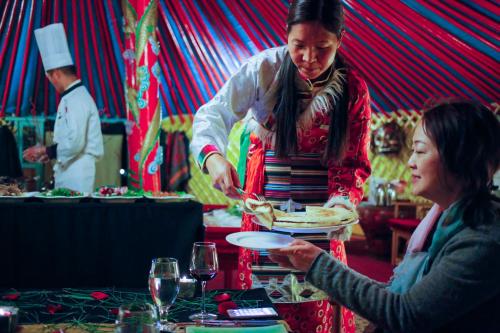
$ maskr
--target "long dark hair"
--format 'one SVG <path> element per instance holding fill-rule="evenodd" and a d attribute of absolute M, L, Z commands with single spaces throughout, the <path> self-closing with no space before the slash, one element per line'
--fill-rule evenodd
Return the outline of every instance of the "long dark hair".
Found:
<path fill-rule="evenodd" d="M 491 222 L 496 217 L 484 215 L 493 212 L 492 203 L 500 200 L 491 193 L 493 174 L 498 170 L 500 163 L 500 123 L 497 117 L 490 110 L 478 103 L 466 101 L 452 101 L 450 102 L 443 102 L 425 111 L 422 118 L 422 125 L 426 134 L 437 147 L 444 170 L 454 176 L 461 185 L 463 195 L 459 202 L 462 210 L 464 223 L 470 226 L 474 226 L 478 224 Z"/>
<path fill-rule="evenodd" d="M 273 111 L 276 119 L 276 136 L 275 147 L 276 155 L 281 158 L 297 152 L 297 121 L 299 113 L 298 106 L 298 96 L 295 84 L 296 67 L 293 63 L 289 54 L 287 54 L 278 73 L 279 85 L 277 91 L 278 98 L 276 106 Z M 295 0 L 290 6 L 287 19 L 287 28 L 288 34 L 293 25 L 305 22 L 318 22 L 327 30 L 335 34 L 340 38 L 344 29 L 344 14 L 341 0 Z M 343 83 L 343 93 L 335 104 L 334 109 L 330 111 L 330 125 L 327 144 L 323 158 L 326 160 L 331 158 L 341 160 L 346 149 L 348 132 L 348 93 L 347 82 Z M 345 67 L 345 63 L 337 53 L 334 65 L 336 69 Z"/>

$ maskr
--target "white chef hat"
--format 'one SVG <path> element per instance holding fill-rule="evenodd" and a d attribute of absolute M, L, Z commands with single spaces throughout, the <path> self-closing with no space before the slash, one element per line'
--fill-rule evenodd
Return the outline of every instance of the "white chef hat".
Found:
<path fill-rule="evenodd" d="M 54 23 L 38 29 L 34 31 L 35 36 L 41 56 L 45 71 L 66 66 L 72 65 L 74 64 L 69 49 L 63 24 L 61 23 Z"/>

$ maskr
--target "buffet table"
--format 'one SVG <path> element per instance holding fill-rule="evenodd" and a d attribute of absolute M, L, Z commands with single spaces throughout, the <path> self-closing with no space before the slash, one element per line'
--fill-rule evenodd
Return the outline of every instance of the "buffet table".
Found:
<path fill-rule="evenodd" d="M 196 241 L 202 241 L 204 237 L 202 207 L 200 203 L 192 201 L 169 203 L 156 203 L 145 199 L 132 203 L 106 203 L 89 199 L 76 203 L 56 203 L 33 201 L 14 203 L 0 202 L 0 245 L 1 261 L 0 288 L 43 288 L 111 286 L 129 288 L 142 288 L 146 286 L 152 257 L 174 257 L 178 259 L 181 273 L 187 272 L 192 244 Z"/>

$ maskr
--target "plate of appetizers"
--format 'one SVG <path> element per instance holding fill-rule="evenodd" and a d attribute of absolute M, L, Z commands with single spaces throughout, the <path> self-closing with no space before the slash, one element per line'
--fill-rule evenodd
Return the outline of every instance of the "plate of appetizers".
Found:
<path fill-rule="evenodd" d="M 193 195 L 185 193 L 186 192 L 166 192 L 154 191 L 152 192 L 145 192 L 144 195 L 147 198 L 155 201 L 156 202 L 179 202 L 191 200 L 195 198 Z"/>
<path fill-rule="evenodd" d="M 118 203 L 131 203 L 143 197 L 142 192 L 131 189 L 125 186 L 124 187 L 102 186 L 95 190 L 97 191 L 91 194 L 92 198 L 100 200 L 101 202 Z"/>
<path fill-rule="evenodd" d="M 46 202 L 72 202 L 79 201 L 80 199 L 88 197 L 87 193 L 76 191 L 66 188 L 57 188 L 39 193 L 33 196 L 39 198 Z"/>
<path fill-rule="evenodd" d="M 30 198 L 35 196 L 40 193 L 38 192 L 20 192 L 22 193 L 5 195 L 0 195 L 0 202 L 21 202 L 28 198 Z"/>

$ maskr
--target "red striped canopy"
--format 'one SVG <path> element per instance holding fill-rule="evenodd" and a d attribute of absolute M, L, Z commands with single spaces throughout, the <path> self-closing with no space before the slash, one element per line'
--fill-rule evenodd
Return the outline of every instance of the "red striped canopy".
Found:
<path fill-rule="evenodd" d="M 366 79 L 373 99 L 372 106 L 375 111 L 386 113 L 420 109 L 429 98 L 460 97 L 478 100 L 484 103 L 498 102 L 499 90 L 499 5 L 493 1 L 438 1 L 408 0 L 402 1 L 344 0 L 347 30 L 341 51 L 351 65 L 359 70 Z M 75 61 L 84 82 L 95 99 L 103 117 L 122 118 L 125 112 L 123 81 L 122 12 L 119 1 L 63 0 L 42 1 L 2 0 L 0 11 L 0 91 L 1 95 L 0 116 L 10 115 L 25 116 L 32 114 L 52 115 L 55 111 L 58 97 L 44 76 L 39 55 L 32 33 L 35 28 L 54 22 L 64 22 Z M 159 2 L 160 65 L 162 74 L 162 85 L 160 89 L 163 117 L 183 121 L 194 114 L 199 106 L 209 100 L 236 69 L 252 55 L 266 48 L 284 44 L 286 39 L 285 24 L 288 0 L 166 0 Z"/>

